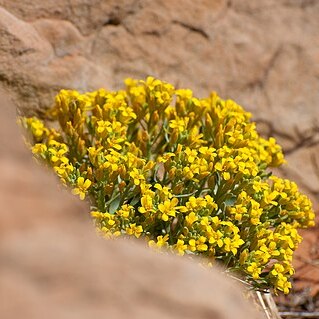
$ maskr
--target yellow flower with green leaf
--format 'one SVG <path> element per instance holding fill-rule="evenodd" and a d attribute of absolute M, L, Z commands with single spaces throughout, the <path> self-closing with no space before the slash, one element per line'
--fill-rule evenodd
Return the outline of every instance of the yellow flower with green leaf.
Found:
<path fill-rule="evenodd" d="M 80 176 L 77 180 L 77 187 L 72 190 L 72 193 L 75 195 L 79 195 L 80 199 L 83 200 L 84 200 L 88 190 L 90 187 L 92 183 L 89 179 L 83 179 L 85 178 Z"/>
<path fill-rule="evenodd" d="M 46 117 L 51 120 L 22 117 L 19 121 L 29 134 L 32 152 L 36 158 L 51 167 L 63 184 L 72 188 L 72 192 L 83 200 L 87 198 L 91 205 L 91 215 L 100 234 L 106 238 L 122 236 L 145 237 L 151 247 L 164 248 L 179 255 L 207 257 L 207 263 L 221 263 L 257 289 L 272 288 L 287 294 L 291 287 L 290 279 L 294 272 L 292 265 L 293 254 L 301 241 L 298 229 L 314 226 L 314 215 L 310 199 L 298 190 L 296 183 L 271 174 L 271 168 L 284 164 L 285 160 L 281 148 L 274 138 L 265 139 L 260 137 L 250 114 L 234 101 L 224 100 L 214 92 L 203 98 L 197 98 L 190 89 L 175 89 L 173 85 L 150 76 L 146 80 L 125 79 L 125 90 L 111 91 L 103 89 L 82 94 L 73 90 L 61 90 Z"/>

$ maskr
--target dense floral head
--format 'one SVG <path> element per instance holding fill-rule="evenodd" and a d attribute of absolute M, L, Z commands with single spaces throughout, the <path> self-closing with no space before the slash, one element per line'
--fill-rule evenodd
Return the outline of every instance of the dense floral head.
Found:
<path fill-rule="evenodd" d="M 92 215 L 99 230 L 106 236 L 128 235 L 147 238 L 151 247 L 168 247 L 180 255 L 201 255 L 212 261 L 220 260 L 229 270 L 235 271 L 259 288 L 273 287 L 288 294 L 291 285 L 288 279 L 294 272 L 291 265 L 292 255 L 301 240 L 296 228 L 305 228 L 314 225 L 314 215 L 310 200 L 299 192 L 296 183 L 271 175 L 268 168 L 279 166 L 285 162 L 281 148 L 273 138 L 266 140 L 258 135 L 255 123 L 250 121 L 251 115 L 232 100 L 223 100 L 213 92 L 208 98 L 197 99 L 189 89 L 175 89 L 171 84 L 149 77 L 144 81 L 126 79 L 126 90 L 114 92 L 101 89 L 97 91 L 83 94 L 73 91 L 62 90 L 56 98 L 55 105 L 48 113 L 48 120 L 57 120 L 60 126 L 58 130 L 36 118 L 23 118 L 22 123 L 31 133 L 33 138 L 32 151 L 36 157 L 47 162 L 66 185 L 70 185 L 82 200 L 88 196 L 92 205 Z"/>

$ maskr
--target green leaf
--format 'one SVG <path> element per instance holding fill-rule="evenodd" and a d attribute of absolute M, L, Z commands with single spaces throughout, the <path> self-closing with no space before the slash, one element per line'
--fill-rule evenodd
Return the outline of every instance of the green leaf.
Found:
<path fill-rule="evenodd" d="M 111 202 L 109 208 L 109 212 L 110 214 L 114 214 L 119 207 L 119 206 L 121 199 L 119 195 L 118 197 Z"/>
<path fill-rule="evenodd" d="M 231 195 L 231 196 L 225 199 L 225 202 L 226 206 L 233 206 L 236 201 L 237 197 L 233 195 Z"/>
<path fill-rule="evenodd" d="M 130 204 L 131 206 L 135 206 L 140 200 L 140 196 L 136 196 L 131 200 Z"/>

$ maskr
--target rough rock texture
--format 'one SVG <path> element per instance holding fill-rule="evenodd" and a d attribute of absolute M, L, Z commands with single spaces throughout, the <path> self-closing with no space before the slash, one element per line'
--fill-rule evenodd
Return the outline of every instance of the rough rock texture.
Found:
<path fill-rule="evenodd" d="M 120 88 L 124 78 L 128 76 L 142 78 L 148 75 L 154 75 L 171 82 L 180 87 L 191 87 L 199 97 L 214 89 L 224 98 L 232 98 L 251 110 L 265 135 L 274 134 L 287 151 L 289 163 L 282 173 L 301 182 L 303 188 L 316 200 L 319 196 L 319 178 L 315 174 L 313 155 L 319 152 L 319 36 L 319 2 L 315 0 L 273 0 L 249 1 L 213 0 L 183 1 L 117 0 L 102 1 L 94 0 L 61 0 L 35 1 L 0 0 L 0 83 L 11 91 L 14 98 L 21 108 L 30 111 L 51 105 L 54 95 L 62 88 L 73 88 L 85 91 L 101 87 Z"/>
<path fill-rule="evenodd" d="M 68 191 L 64 189 L 56 183 L 52 173 L 47 171 L 43 168 L 40 169 L 35 163 L 23 142 L 22 138 L 22 134 L 15 122 L 15 112 L 13 106 L 9 107 L 9 102 L 0 89 L 0 173 L 2 182 L 0 185 L 0 203 L 1 207 L 0 220 L 0 236 L 10 235 L 30 228 L 53 223 L 57 225 L 60 221 L 62 229 L 70 221 L 74 220 L 78 221 L 89 220 L 86 218 L 89 207 L 85 204 L 81 203 L 75 197 L 70 195 Z"/>
<path fill-rule="evenodd" d="M 98 238 L 83 211 L 88 209 L 83 205 L 79 205 L 77 200 L 57 189 L 57 180 L 47 172 L 33 163 L 22 142 L 13 115 L 13 108 L 7 108 L 2 94 L 0 92 L 0 168 L 1 174 L 0 195 L 0 310 L 1 318 L 9 319 L 26 318 L 38 319 L 125 318 L 199 318 L 230 319 L 263 318 L 244 298 L 238 286 L 225 277 L 216 269 L 206 270 L 187 259 L 155 253 L 141 244 L 126 240 L 107 241 Z"/>
<path fill-rule="evenodd" d="M 304 231 L 302 234 L 304 240 L 300 247 L 300 253 L 296 256 L 295 263 L 294 261 L 296 271 L 295 280 L 296 280 L 295 287 L 296 290 L 301 290 L 307 288 L 309 292 L 312 297 L 318 297 L 315 299 L 319 299 L 319 249 L 318 240 L 319 242 L 319 231 L 318 220 L 317 225 L 315 229 L 311 232 Z M 317 307 L 319 308 L 319 300 Z"/>
<path fill-rule="evenodd" d="M 280 311 L 308 311 L 310 316 L 317 318 L 319 317 L 319 244 L 318 246 L 319 238 L 319 221 L 317 217 L 317 226 L 313 229 L 311 231 L 307 230 L 301 232 L 303 239 L 303 241 L 297 251 L 293 262 L 295 267 L 296 272 L 293 278 L 293 292 L 287 296 L 280 295 L 276 297 L 276 302 Z"/>
<path fill-rule="evenodd" d="M 0 0 L 0 85 L 8 90 L 10 96 L 21 109 L 30 113 L 50 106 L 56 93 L 62 88 L 73 88 L 83 91 L 104 87 L 116 89 L 121 87 L 123 78 L 130 76 L 141 78 L 151 74 L 171 82 L 178 87 L 191 87 L 197 96 L 203 96 L 213 89 L 225 98 L 232 98 L 252 112 L 260 130 L 265 136 L 274 135 L 284 147 L 289 163 L 278 173 L 294 180 L 311 196 L 317 210 L 319 199 L 319 56 L 319 0 L 261 0 L 257 1 L 241 0 L 183 0 L 179 1 L 163 0 L 110 0 L 106 1 L 90 0 Z M 305 247 L 319 246 L 313 235 L 310 239 L 306 236 Z M 7 201 L 15 205 L 14 197 Z M 3 174 L 9 174 L 11 169 L 7 168 Z M 21 225 L 19 220 L 13 223 Z"/>
<path fill-rule="evenodd" d="M 88 235 L 88 229 L 70 228 L 68 233 L 55 228 L 51 229 L 44 227 L 11 239 L 2 241 L 0 248 L 1 265 L 0 288 L 0 307 L 2 318 L 10 319 L 23 318 L 41 319 L 105 318 L 190 318 L 233 319 L 260 318 L 254 311 L 253 306 L 249 305 L 234 287 L 216 271 L 209 272 L 199 268 L 199 266 L 171 256 L 161 256 L 146 250 L 139 245 L 122 241 L 106 242 Z"/>

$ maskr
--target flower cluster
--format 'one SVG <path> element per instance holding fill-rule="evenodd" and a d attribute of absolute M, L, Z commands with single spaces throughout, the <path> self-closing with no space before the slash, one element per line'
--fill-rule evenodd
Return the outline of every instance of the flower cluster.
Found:
<path fill-rule="evenodd" d="M 221 261 L 229 271 L 233 271 L 258 288 L 272 288 L 288 293 L 291 286 L 289 279 L 294 271 L 291 264 L 293 252 L 302 240 L 296 229 L 314 226 L 314 215 L 310 200 L 299 192 L 295 183 L 272 175 L 267 168 L 279 166 L 284 163 L 284 155 L 273 137 L 267 140 L 259 136 L 250 114 L 232 100 L 223 100 L 214 92 L 208 98 L 197 99 L 189 89 L 175 89 L 171 84 L 149 77 L 144 81 L 126 79 L 126 90 L 114 92 L 101 89 L 97 91 L 83 94 L 73 91 L 63 90 L 57 95 L 54 107 L 50 109 L 44 122 L 36 118 L 22 118 L 21 122 L 32 135 L 32 151 L 36 158 L 44 161 L 51 166 L 64 184 L 69 185 L 82 200 L 88 197 L 92 206 L 91 214 L 99 231 L 107 237 L 125 235 L 146 238 L 151 247 L 165 247 L 180 254 L 205 256 L 210 262 Z M 53 121 L 58 121 L 60 128 L 54 129 Z"/>

